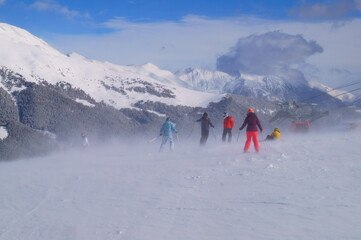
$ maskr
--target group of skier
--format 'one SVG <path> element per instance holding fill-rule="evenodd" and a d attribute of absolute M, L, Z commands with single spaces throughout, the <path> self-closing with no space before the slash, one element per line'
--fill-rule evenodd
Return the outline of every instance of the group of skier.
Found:
<path fill-rule="evenodd" d="M 246 141 L 244 147 L 244 152 L 248 152 L 252 141 L 253 141 L 256 152 L 260 152 L 260 147 L 258 139 L 258 130 L 263 131 L 262 126 L 258 118 L 253 109 L 249 109 L 242 125 L 238 130 L 243 130 L 247 125 L 246 132 Z M 160 130 L 160 136 L 162 136 L 162 143 L 161 141 L 160 151 L 163 151 L 165 144 L 169 141 L 171 150 L 174 150 L 174 145 L 173 132 L 177 133 L 177 129 L 175 128 L 175 124 L 171 122 L 168 116 L 166 120 L 162 126 Z M 210 127 L 215 128 L 211 120 L 208 116 L 208 112 L 204 112 L 201 118 L 195 121 L 201 123 L 201 132 L 200 145 L 202 146 L 206 144 L 209 135 Z M 232 138 L 232 130 L 234 127 L 234 119 L 225 112 L 223 115 L 223 128 L 222 141 L 225 142 L 228 135 L 228 142 L 231 142 Z M 275 128 L 272 134 L 266 136 L 266 140 L 281 139 L 281 133 L 279 129 Z"/>

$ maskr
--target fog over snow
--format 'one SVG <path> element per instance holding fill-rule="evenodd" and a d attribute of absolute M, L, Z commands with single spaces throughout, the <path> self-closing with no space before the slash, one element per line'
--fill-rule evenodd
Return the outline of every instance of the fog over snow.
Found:
<path fill-rule="evenodd" d="M 207 146 L 203 148 L 198 147 L 198 128 L 188 139 L 190 129 L 181 131 L 173 152 L 167 151 L 159 153 L 159 140 L 150 143 L 151 136 L 140 139 L 98 144 L 90 139 L 90 148 L 69 151 L 39 158 L 27 159 L 0 163 L 0 239 L 13 240 L 29 240 L 50 239 L 54 240 L 155 239 L 203 240 L 218 239 L 325 239 L 329 240 L 358 239 L 361 235 L 360 221 L 361 217 L 361 150 L 358 146 L 361 130 L 348 130 L 341 125 L 328 132 L 314 130 L 306 134 L 284 133 L 283 140 L 276 142 L 261 142 L 261 153 L 257 154 L 253 150 L 248 154 L 242 153 L 245 136 L 243 131 L 237 142 L 237 130 L 231 144 L 221 143 L 218 131 L 211 132 Z"/>

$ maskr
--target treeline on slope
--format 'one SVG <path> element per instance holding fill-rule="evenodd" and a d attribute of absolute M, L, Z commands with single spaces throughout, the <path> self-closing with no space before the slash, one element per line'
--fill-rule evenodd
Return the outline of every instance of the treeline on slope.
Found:
<path fill-rule="evenodd" d="M 23 90 L 13 92 L 13 97 L 7 91 L 0 87 L 0 126 L 7 130 L 8 136 L 0 141 L 0 160 L 4 160 L 39 155 L 43 153 L 47 153 L 64 145 L 72 145 L 80 143 L 81 134 L 85 133 L 92 139 L 108 139 L 112 137 L 124 137 L 134 135 L 144 124 L 144 118 L 148 115 L 142 110 L 138 121 L 134 120 L 133 115 L 139 114 L 138 111 L 133 110 L 126 114 L 102 103 L 97 103 L 81 90 L 71 88 L 71 86 L 61 84 L 56 86 L 45 83 L 40 84 L 30 83 L 25 81 L 17 87 L 23 87 Z M 88 101 L 93 106 L 86 106 L 76 101 L 76 99 L 80 99 Z M 157 119 L 157 114 L 149 114 L 154 115 Z"/>

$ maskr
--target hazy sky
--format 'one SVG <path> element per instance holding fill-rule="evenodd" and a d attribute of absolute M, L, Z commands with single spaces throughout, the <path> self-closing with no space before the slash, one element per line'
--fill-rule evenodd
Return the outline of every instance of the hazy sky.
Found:
<path fill-rule="evenodd" d="M 90 58 L 125 65 L 151 62 L 162 68 L 174 71 L 187 67 L 194 67 L 216 69 L 217 59 L 232 52 L 244 41 L 272 36 L 271 32 L 278 32 L 289 39 L 299 38 L 303 41 L 317 45 L 321 50 L 305 55 L 291 67 L 301 69 L 308 79 L 336 85 L 361 78 L 361 0 L 265 0 L 259 1 L 253 0 L 123 0 L 82 1 L 64 0 L 23 0 L 0 0 L 0 21 L 25 29 L 46 41 L 63 53 L 76 52 Z M 278 58 L 287 62 L 287 57 L 296 54 L 291 54 L 293 46 L 286 48 L 288 53 Z M 262 59 L 262 52 L 255 50 L 256 57 L 251 59 Z M 246 55 L 239 54 L 239 58 L 252 56 L 252 51 L 248 51 Z M 272 60 L 272 55 L 267 55 L 268 63 Z M 266 50 L 263 54 L 272 53 Z M 247 58 L 241 61 L 247 62 Z M 263 44 L 268 41 L 264 39 Z"/>

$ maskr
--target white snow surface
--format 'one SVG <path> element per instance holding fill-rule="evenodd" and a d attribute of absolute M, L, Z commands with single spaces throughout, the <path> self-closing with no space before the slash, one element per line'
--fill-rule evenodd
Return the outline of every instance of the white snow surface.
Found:
<path fill-rule="evenodd" d="M 88 101 L 81 99 L 75 99 L 75 101 L 84 105 L 84 106 L 95 107 L 95 105 L 88 102 Z"/>
<path fill-rule="evenodd" d="M 206 107 L 210 101 L 219 101 L 223 95 L 198 92 L 182 87 L 182 81 L 178 80 L 171 72 L 159 69 L 157 66 L 149 63 L 142 66 L 122 66 L 105 62 L 101 62 L 88 59 L 78 54 L 74 53 L 66 55 L 49 46 L 46 42 L 34 36 L 27 31 L 5 23 L 0 23 L 0 67 L 5 66 L 11 70 L 22 75 L 27 81 L 36 82 L 46 81 L 52 84 L 60 82 L 65 82 L 70 83 L 73 87 L 81 89 L 97 101 L 106 103 L 117 108 L 130 108 L 135 103 L 141 100 L 159 101 L 171 105 L 181 105 Z M 169 90 L 175 95 L 175 98 L 169 98 L 157 96 L 152 94 L 135 91 L 134 88 L 140 87 L 144 87 L 144 83 L 149 84 L 158 91 Z M 125 89 L 125 92 L 119 92 L 119 89 Z"/>
<path fill-rule="evenodd" d="M 2 126 L 0 128 L 0 140 L 2 140 L 8 137 L 8 131 L 6 127 Z"/>
<path fill-rule="evenodd" d="M 146 239 L 199 240 L 240 239 L 267 240 L 292 239 L 296 240 L 314 239 L 321 240 L 360 239 L 361 199 L 361 166 L 360 131 L 349 131 L 343 130 L 326 133 L 319 132 L 297 135 L 285 134 L 280 142 L 261 142 L 261 153 L 242 153 L 245 137 L 243 131 L 239 140 L 229 144 L 219 142 L 210 137 L 206 147 L 200 149 L 197 138 L 179 138 L 173 151 L 157 152 L 160 142 L 147 143 L 147 139 L 92 146 L 88 149 L 60 153 L 45 157 L 5 162 L 0 162 L 0 239 L 13 240 L 37 240 L 42 239 L 63 240 Z"/>

